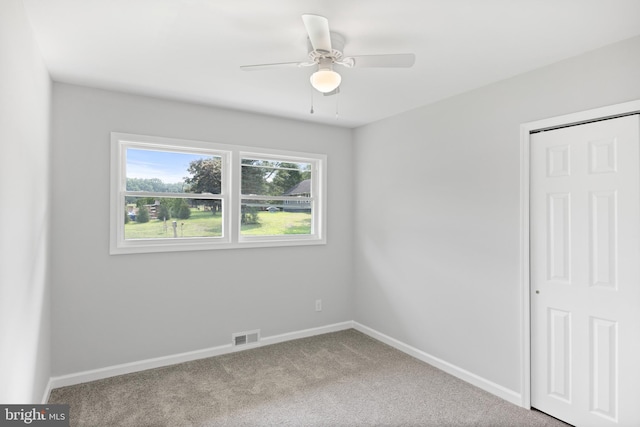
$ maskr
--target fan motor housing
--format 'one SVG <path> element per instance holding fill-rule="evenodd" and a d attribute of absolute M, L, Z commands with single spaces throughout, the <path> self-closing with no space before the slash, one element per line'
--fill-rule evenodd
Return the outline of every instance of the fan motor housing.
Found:
<path fill-rule="evenodd" d="M 341 59 L 343 57 L 343 53 L 345 42 L 345 38 L 340 33 L 330 32 L 331 43 L 332 51 L 330 52 L 325 51 L 321 50 L 314 50 L 309 38 L 307 38 L 307 45 L 309 57 L 311 60 L 318 63 L 322 59 L 326 58 L 330 58 L 334 61 Z"/>

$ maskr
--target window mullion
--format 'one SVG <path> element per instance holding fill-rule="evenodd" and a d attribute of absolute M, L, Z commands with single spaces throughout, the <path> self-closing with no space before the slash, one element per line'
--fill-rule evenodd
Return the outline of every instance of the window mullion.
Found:
<path fill-rule="evenodd" d="M 230 234 L 231 242 L 236 243 L 239 241 L 240 231 L 241 200 L 241 176 L 242 172 L 241 161 L 241 156 L 237 151 L 233 151 L 231 157 L 228 161 L 229 166 L 227 175 L 230 179 L 228 184 L 229 196 L 229 201 L 228 205 L 229 213 L 229 224 L 228 226 Z M 235 198 L 237 194 L 239 197 Z"/>

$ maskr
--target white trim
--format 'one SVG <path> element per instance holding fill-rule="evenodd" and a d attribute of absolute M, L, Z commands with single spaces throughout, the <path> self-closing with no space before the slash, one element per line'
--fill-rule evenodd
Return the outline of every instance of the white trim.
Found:
<path fill-rule="evenodd" d="M 486 379 L 377 331 L 355 321 L 346 321 L 338 323 L 266 337 L 261 337 L 258 343 L 244 345 L 237 347 L 227 344 L 209 348 L 149 359 L 65 375 L 50 378 L 43 397 L 43 403 L 47 402 L 52 389 L 84 383 L 136 372 L 237 352 L 308 337 L 350 329 L 354 329 L 409 355 L 509 402 L 519 405 L 521 401 L 521 394 Z"/>
<path fill-rule="evenodd" d="M 520 201 L 521 205 L 520 218 L 520 269 L 521 309 L 522 313 L 521 322 L 521 332 L 522 336 L 521 349 L 521 367 L 522 371 L 521 378 L 522 383 L 521 400 L 518 404 L 525 408 L 531 408 L 530 396 L 531 392 L 531 347 L 530 314 L 530 283 L 529 278 L 530 272 L 529 235 L 530 221 L 529 217 L 530 157 L 530 133 L 533 131 L 575 124 L 622 115 L 640 112 L 640 100 L 628 102 L 550 118 L 521 124 L 520 129 L 520 156 L 521 160 L 520 175 Z"/>
<path fill-rule="evenodd" d="M 305 197 L 297 200 L 309 201 L 312 210 L 311 227 L 311 235 L 267 235 L 263 236 L 257 235 L 241 235 L 240 226 L 236 227 L 237 234 L 232 234 L 233 241 L 238 243 L 238 247 L 244 247 L 269 243 L 274 246 L 287 246 L 291 244 L 326 244 L 325 232 L 326 228 L 326 171 L 327 155 L 289 152 L 281 152 L 265 150 L 256 151 L 238 150 L 236 164 L 238 169 L 236 177 L 237 183 L 241 183 L 242 159 L 269 160 L 284 160 L 293 163 L 307 163 L 311 165 L 311 197 Z M 246 195 L 238 188 L 233 193 L 238 199 L 236 208 L 237 222 L 240 223 L 241 208 L 243 200 L 291 200 L 291 198 L 265 195 Z"/>
<path fill-rule="evenodd" d="M 110 199 L 110 255 L 125 254 L 264 247 L 320 245 L 326 244 L 327 209 L 326 204 L 327 156 L 324 154 L 308 153 L 224 144 L 210 142 L 111 132 Z M 242 197 L 240 188 L 241 174 L 241 160 L 244 156 L 266 159 L 279 159 L 312 164 L 312 197 L 307 199 L 311 200 L 312 212 L 312 221 L 311 234 L 298 235 L 242 236 L 240 232 L 240 221 Z M 124 209 L 125 195 L 169 197 L 196 199 L 218 199 L 222 201 L 223 217 L 222 236 L 211 237 L 164 239 L 124 239 Z M 220 194 L 208 195 L 185 193 L 126 192 L 126 147 L 163 151 L 190 152 L 210 155 L 220 157 L 222 162 L 222 186 Z M 264 196 L 266 200 L 271 196 Z"/>
<path fill-rule="evenodd" d="M 220 200 L 223 207 L 227 205 L 229 199 L 230 161 L 232 152 L 227 145 L 209 143 L 201 141 L 166 138 L 112 132 L 111 137 L 110 238 L 110 255 L 120 254 L 199 250 L 217 248 L 230 242 L 227 227 L 228 215 L 223 213 L 222 236 L 179 239 L 143 239 L 129 240 L 125 239 L 123 216 L 126 196 L 177 198 Z M 222 185 L 220 194 L 204 195 L 193 193 L 166 193 L 126 191 L 126 151 L 129 147 L 141 150 L 179 152 L 219 157 L 222 164 Z"/>
<path fill-rule="evenodd" d="M 336 332 L 353 328 L 353 321 L 347 321 L 339 323 L 333 324 L 320 327 L 312 328 L 273 336 L 261 338 L 261 345 L 270 345 L 297 339 L 309 337 L 322 334 Z"/>
<path fill-rule="evenodd" d="M 517 392 L 490 381 L 459 367 L 386 335 L 366 326 L 354 321 L 353 328 L 371 337 L 395 348 L 419 360 L 429 364 L 449 374 L 484 390 L 513 404 L 519 405 L 521 400 L 521 395 Z"/>
<path fill-rule="evenodd" d="M 348 321 L 340 323 L 267 337 L 262 337 L 258 343 L 245 345 L 238 347 L 227 344 L 209 348 L 154 358 L 91 370 L 54 377 L 49 380 L 47 398 L 51 389 L 78 384 L 151 369 L 222 355 L 278 343 L 353 328 L 353 322 Z"/>
<path fill-rule="evenodd" d="M 47 404 L 50 397 L 51 391 L 53 388 L 53 379 L 51 378 L 50 377 L 45 388 L 42 399 L 41 400 L 41 404 Z"/>
<path fill-rule="evenodd" d="M 522 339 L 520 359 L 522 372 L 521 373 L 521 401 L 519 405 L 530 410 L 530 373 L 531 369 L 530 346 L 530 313 L 529 270 L 529 250 L 530 246 L 529 241 L 529 168 L 530 164 L 529 153 L 529 131 L 523 126 L 520 127 L 520 151 L 521 162 L 520 169 L 521 173 L 520 180 L 520 202 L 521 206 L 520 217 L 520 273 L 521 293 L 520 297 L 522 317 L 520 322 Z"/>

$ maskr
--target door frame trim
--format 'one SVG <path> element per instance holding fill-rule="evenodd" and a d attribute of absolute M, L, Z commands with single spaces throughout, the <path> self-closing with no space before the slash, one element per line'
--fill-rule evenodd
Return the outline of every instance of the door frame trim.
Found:
<path fill-rule="evenodd" d="M 530 301 L 530 242 L 529 238 L 530 226 L 529 206 L 530 202 L 530 136 L 532 132 L 551 129 L 573 125 L 640 112 L 640 100 L 622 103 L 535 121 L 521 124 L 520 129 L 520 269 L 521 331 L 521 407 L 531 409 L 531 344 Z"/>

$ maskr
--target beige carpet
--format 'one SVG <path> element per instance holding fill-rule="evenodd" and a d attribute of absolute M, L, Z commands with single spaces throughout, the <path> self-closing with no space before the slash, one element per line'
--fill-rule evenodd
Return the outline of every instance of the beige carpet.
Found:
<path fill-rule="evenodd" d="M 53 390 L 49 403 L 70 403 L 71 425 L 87 427 L 114 426 L 199 426 L 399 426 L 567 426 L 539 412 L 525 410 L 500 399 L 354 330 L 346 330 L 230 354 Z"/>

